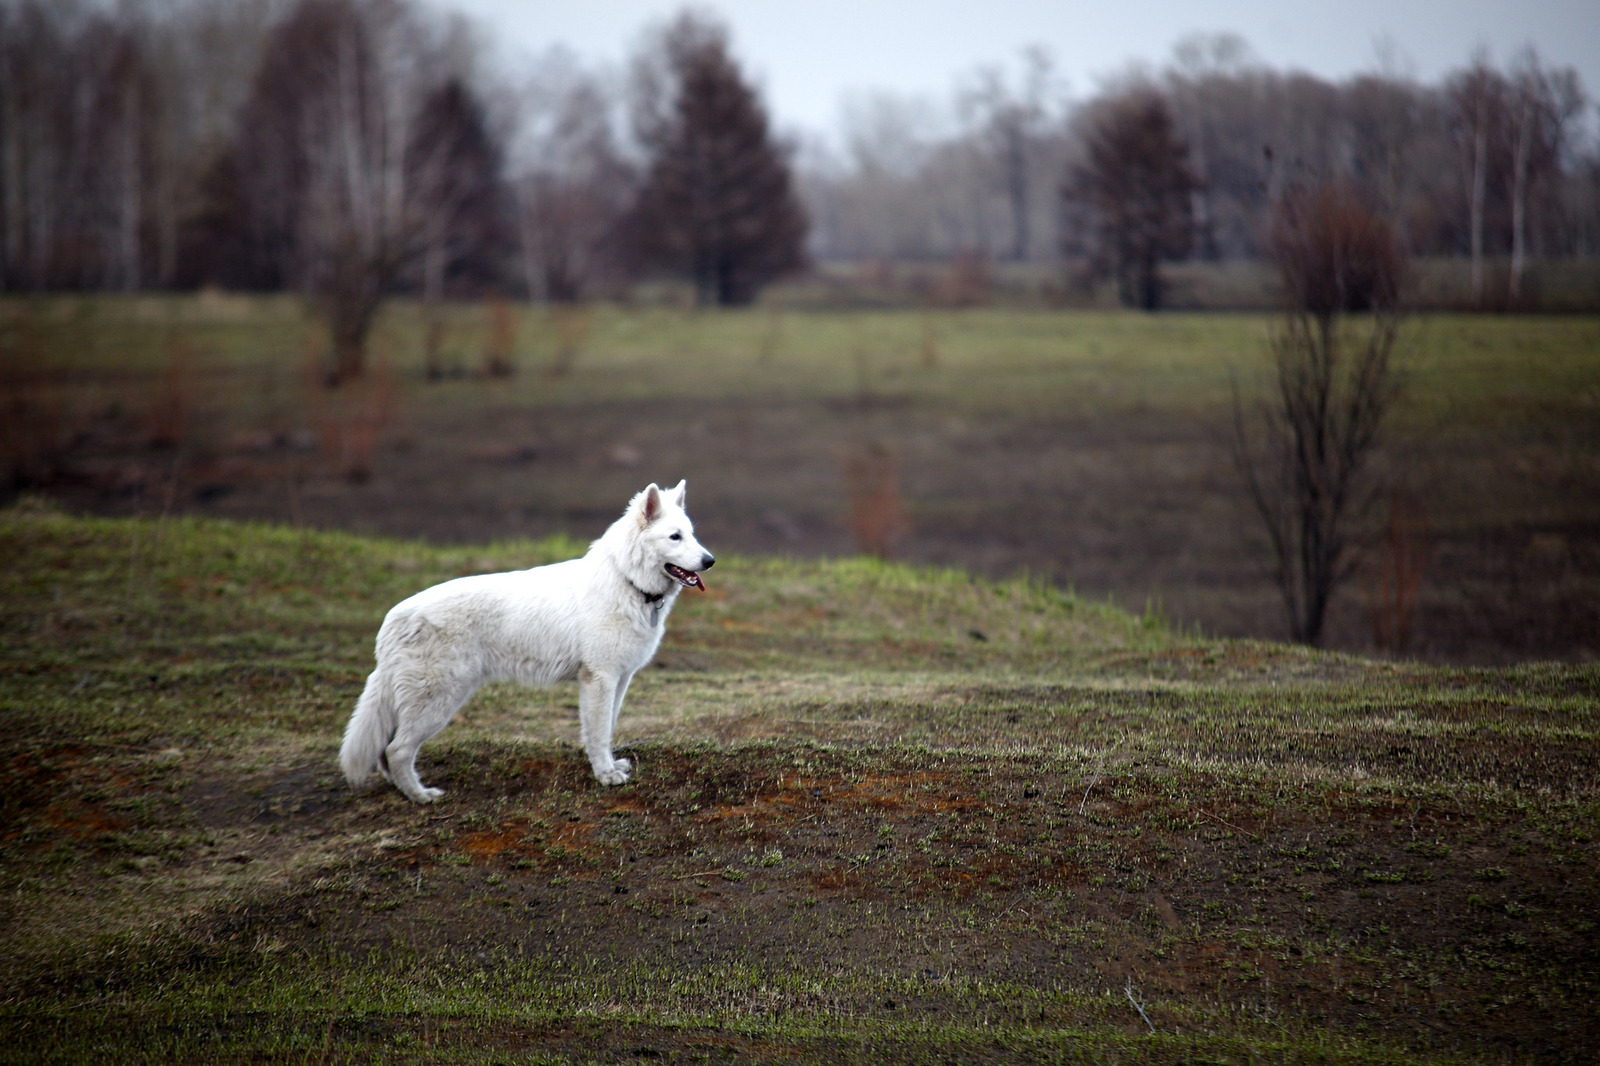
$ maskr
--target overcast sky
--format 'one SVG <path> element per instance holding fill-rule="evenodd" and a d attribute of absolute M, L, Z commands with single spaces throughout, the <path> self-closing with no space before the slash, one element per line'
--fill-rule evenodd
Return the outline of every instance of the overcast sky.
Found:
<path fill-rule="evenodd" d="M 780 129 L 832 135 L 838 127 L 842 100 L 851 92 L 882 90 L 946 100 L 957 80 L 982 65 L 1014 65 L 1022 47 L 1045 45 L 1074 96 L 1090 95 L 1102 77 L 1124 71 L 1132 61 L 1164 66 L 1176 41 L 1193 32 L 1237 32 L 1267 66 L 1301 69 L 1333 79 L 1379 68 L 1383 40 L 1408 71 L 1427 83 L 1464 64 L 1480 45 L 1500 64 L 1531 42 L 1550 64 L 1575 66 L 1589 94 L 1600 93 L 1600 0 L 1036 0 L 725 0 L 694 5 L 721 17 L 731 28 L 735 54 L 761 89 Z M 623 63 L 649 24 L 668 19 L 685 5 L 673 0 L 431 0 L 473 16 L 505 58 L 514 62 L 561 43 L 588 62 Z"/>

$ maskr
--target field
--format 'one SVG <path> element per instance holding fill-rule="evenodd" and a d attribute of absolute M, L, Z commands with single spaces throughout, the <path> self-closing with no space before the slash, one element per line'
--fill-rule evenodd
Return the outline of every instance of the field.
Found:
<path fill-rule="evenodd" d="M 1180 630 L 1271 639 L 1286 633 L 1264 543 L 1229 456 L 1234 383 L 1247 406 L 1263 393 L 1271 316 L 1255 314 L 1139 314 L 1092 310 L 807 310 L 779 303 L 742 312 L 702 313 L 649 304 L 558 311 L 505 304 L 390 307 L 376 329 L 370 384 L 330 393 L 318 381 L 327 343 L 296 301 L 217 295 L 0 301 L 5 460 L 16 482 L 82 513 L 222 516 L 471 545 L 502 537 L 594 536 L 645 481 L 691 480 L 697 525 L 713 550 L 817 559 L 870 549 L 897 559 L 958 568 L 1000 580 L 1024 572 L 1085 597 L 1163 613 Z M 1360 565 L 1333 605 L 1327 642 L 1334 648 L 1463 665 L 1594 658 L 1600 627 L 1600 317 L 1415 315 L 1405 323 L 1398 355 L 1406 388 L 1373 466 L 1385 484 L 1364 522 Z M 1384 606 L 1383 577 L 1404 562 L 1421 575 L 1408 607 Z"/>
<path fill-rule="evenodd" d="M 32 497 L 0 514 L 0 943 L 0 1062 L 324 1062 L 1584 1062 L 1599 1036 L 1600 670 L 1589 664 L 1467 669 L 1381 662 L 1266 643 L 1202 638 L 1032 580 L 1001 581 L 868 559 L 817 561 L 723 554 L 707 594 L 683 598 L 658 661 L 632 691 L 619 738 L 641 769 L 629 786 L 601 790 L 575 747 L 574 690 L 486 689 L 422 755 L 421 774 L 447 796 L 421 809 L 386 787 L 351 793 L 333 761 L 341 728 L 370 664 L 370 640 L 387 605 L 419 586 L 459 573 L 534 564 L 578 550 L 570 539 L 462 548 L 188 518 L 78 519 Z"/>

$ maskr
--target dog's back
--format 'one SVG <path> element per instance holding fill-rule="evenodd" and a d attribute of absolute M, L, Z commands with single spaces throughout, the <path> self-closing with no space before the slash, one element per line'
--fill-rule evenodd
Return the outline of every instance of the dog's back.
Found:
<path fill-rule="evenodd" d="M 399 727 L 398 708 L 403 705 L 430 737 L 444 727 L 478 686 L 491 680 L 513 680 L 526 684 L 545 684 L 576 677 L 580 656 L 574 589 L 581 583 L 583 558 L 527 570 L 461 577 L 424 589 L 390 609 L 374 642 L 376 664 L 348 725 L 340 755 L 341 768 L 353 785 L 378 770 L 390 777 L 383 755 Z"/>

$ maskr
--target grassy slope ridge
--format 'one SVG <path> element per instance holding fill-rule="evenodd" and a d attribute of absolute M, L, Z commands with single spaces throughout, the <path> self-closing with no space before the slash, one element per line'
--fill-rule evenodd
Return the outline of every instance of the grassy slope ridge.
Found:
<path fill-rule="evenodd" d="M 574 690 L 487 688 L 422 755 L 422 772 L 447 798 L 422 810 L 387 788 L 349 793 L 333 760 L 384 610 L 415 589 L 456 574 L 539 564 L 583 549 L 570 540 L 452 549 L 217 522 L 81 520 L 27 504 L 0 514 L 0 932 L 10 964 L 0 976 L 0 1061 L 228 1061 L 248 1059 L 806 1061 L 956 1060 L 1283 1061 L 1581 1061 L 1600 1032 L 1600 936 L 1596 923 L 1600 670 L 1590 666 L 1461 671 L 1376 663 L 1265 644 L 1200 640 L 1028 581 L 1002 583 L 866 560 L 722 559 L 707 596 L 684 597 L 656 666 L 634 684 L 619 738 L 641 765 L 636 783 L 600 790 L 575 747 Z"/>

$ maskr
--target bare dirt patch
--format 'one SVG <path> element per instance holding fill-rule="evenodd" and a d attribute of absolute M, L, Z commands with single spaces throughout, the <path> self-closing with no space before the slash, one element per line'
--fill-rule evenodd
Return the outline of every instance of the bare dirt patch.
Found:
<path fill-rule="evenodd" d="M 360 958 L 493 974 L 513 958 L 564 969 L 648 962 L 659 971 L 687 974 L 737 965 L 772 974 L 859 970 L 877 982 L 838 992 L 854 1012 L 882 1013 L 881 981 L 899 982 L 894 1009 L 972 1023 L 995 1003 L 962 1001 L 966 982 L 989 981 L 1025 988 L 1140 989 L 1159 1028 L 1181 1028 L 1229 1003 L 1350 1034 L 1380 1035 L 1414 1048 L 1491 1050 L 1560 1062 L 1598 1022 L 1592 1008 L 1600 939 L 1588 905 L 1600 887 L 1587 822 L 1554 812 L 1531 818 L 1513 805 L 1321 786 L 1290 795 L 1149 760 L 1092 776 L 1085 766 L 1020 754 L 950 758 L 931 752 L 831 749 L 779 743 L 720 750 L 644 746 L 642 780 L 619 791 L 594 788 L 577 753 L 565 748 L 531 753 L 458 745 L 431 771 L 448 795 L 437 807 L 415 808 L 386 787 L 354 796 L 326 779 L 326 767 L 298 762 L 258 780 L 243 802 L 237 781 L 200 777 L 142 830 L 203 823 L 218 840 L 260 840 L 255 854 L 191 843 L 161 860 L 168 877 L 200 864 L 283 861 L 300 851 L 322 858 L 285 866 L 241 903 L 191 916 L 187 938 L 217 960 L 260 949 Z M 680 1053 L 707 1046 L 700 1035 L 603 1026 L 605 1048 L 633 1038 Z M 560 1054 L 571 1044 L 560 1028 L 516 1033 L 517 1046 Z M 52 804 L 26 820 L 50 825 Z M 1036 1005 L 1059 1021 L 1063 1006 Z"/>

